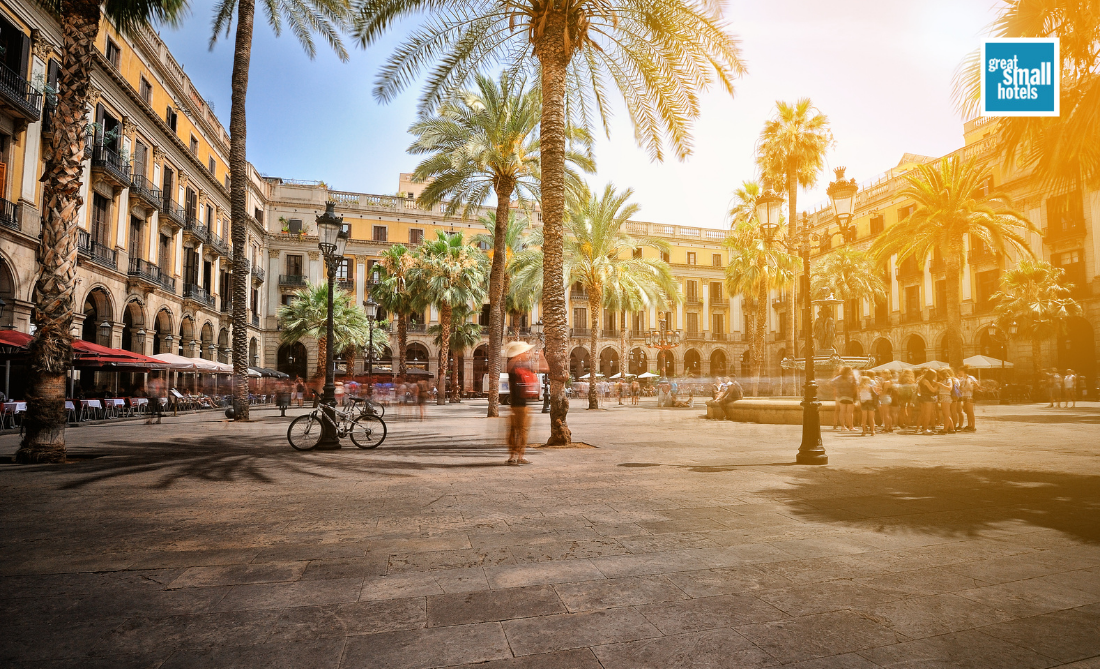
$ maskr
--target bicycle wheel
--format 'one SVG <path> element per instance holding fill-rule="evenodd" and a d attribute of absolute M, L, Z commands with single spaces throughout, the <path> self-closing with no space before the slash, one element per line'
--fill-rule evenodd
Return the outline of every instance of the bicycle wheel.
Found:
<path fill-rule="evenodd" d="M 370 401 L 371 408 L 372 408 L 375 415 L 379 417 L 383 417 L 385 413 L 385 406 L 378 402 Z"/>
<path fill-rule="evenodd" d="M 361 449 L 372 449 L 377 447 L 384 441 L 387 434 L 387 428 L 385 423 L 379 416 L 363 416 L 353 422 L 350 436 L 354 444 Z"/>
<path fill-rule="evenodd" d="M 293 448 L 300 451 L 312 450 L 319 442 L 322 436 L 323 428 L 320 418 L 314 412 L 296 418 L 290 425 L 287 432 L 287 438 Z"/>

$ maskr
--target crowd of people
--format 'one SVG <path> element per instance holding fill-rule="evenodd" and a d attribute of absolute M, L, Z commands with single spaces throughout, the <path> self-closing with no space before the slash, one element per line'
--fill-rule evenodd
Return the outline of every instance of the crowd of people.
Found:
<path fill-rule="evenodd" d="M 1040 377 L 1044 399 L 1048 400 L 1048 408 L 1066 408 L 1075 407 L 1080 392 L 1087 386 L 1083 379 L 1079 377 L 1073 369 L 1065 369 L 1064 372 L 1058 369 L 1043 370 Z"/>
<path fill-rule="evenodd" d="M 840 368 L 829 383 L 835 396 L 834 430 L 860 431 L 861 436 L 883 433 L 949 434 L 959 432 L 975 432 L 974 395 L 980 384 L 967 368 L 959 369 L 884 371 L 861 373 L 851 367 L 845 366 Z"/>

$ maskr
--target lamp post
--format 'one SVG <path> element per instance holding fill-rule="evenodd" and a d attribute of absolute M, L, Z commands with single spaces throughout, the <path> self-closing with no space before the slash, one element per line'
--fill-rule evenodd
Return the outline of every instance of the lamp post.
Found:
<path fill-rule="evenodd" d="M 3 321 L 6 309 L 7 303 L 0 297 L 0 321 Z M 9 330 L 14 329 L 13 326 L 5 325 L 0 325 L 0 330 Z"/>
<path fill-rule="evenodd" d="M 543 372 L 542 379 L 543 405 L 541 413 L 545 414 L 550 413 L 550 397 L 549 374 Z M 540 345 L 540 349 L 545 350 L 544 324 L 541 319 L 532 325 L 532 333 L 536 335 Z"/>
<path fill-rule="evenodd" d="M 648 332 L 645 339 L 647 347 L 658 351 L 658 361 L 660 364 L 660 356 L 662 351 L 670 351 L 680 345 L 681 341 L 681 333 L 677 330 L 673 330 L 668 327 L 668 323 L 666 319 L 659 320 L 659 329 L 653 329 Z M 660 371 L 663 376 L 666 375 L 663 367 Z"/>
<path fill-rule="evenodd" d="M 367 371 L 368 397 L 373 397 L 373 334 L 374 324 L 377 312 L 377 303 L 369 295 L 368 298 L 364 303 L 364 308 L 368 321 L 369 341 L 367 353 Z"/>
<path fill-rule="evenodd" d="M 318 245 L 326 261 L 328 285 L 326 331 L 327 352 L 325 383 L 323 387 L 322 408 L 330 420 L 322 423 L 323 430 L 321 439 L 315 448 L 321 449 L 337 449 L 341 448 L 335 428 L 335 381 L 335 348 L 333 338 L 333 307 L 334 285 L 338 264 L 342 259 L 348 236 L 343 231 L 342 218 L 335 215 L 334 209 L 335 203 L 330 201 L 326 205 L 324 214 L 317 216 L 316 221 L 319 241 Z"/>
<path fill-rule="evenodd" d="M 112 329 L 112 323 L 107 320 L 103 320 L 99 326 L 101 338 L 105 343 L 103 345 L 110 347 L 111 342 L 110 337 Z"/>

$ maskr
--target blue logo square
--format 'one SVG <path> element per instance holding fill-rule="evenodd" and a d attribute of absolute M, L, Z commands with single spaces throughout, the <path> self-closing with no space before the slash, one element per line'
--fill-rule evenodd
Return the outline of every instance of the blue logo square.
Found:
<path fill-rule="evenodd" d="M 981 54 L 981 99 L 983 116 L 1059 116 L 1060 74 L 1059 43 L 1056 38 L 991 39 L 983 43 Z"/>

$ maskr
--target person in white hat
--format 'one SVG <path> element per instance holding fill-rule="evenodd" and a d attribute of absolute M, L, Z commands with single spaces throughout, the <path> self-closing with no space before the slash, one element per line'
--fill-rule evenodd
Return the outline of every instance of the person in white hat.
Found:
<path fill-rule="evenodd" d="M 530 344 L 519 341 L 511 341 L 505 346 L 503 354 L 507 361 L 511 413 L 508 433 L 509 455 L 507 464 L 513 465 L 530 464 L 524 457 L 529 424 L 527 401 L 533 394 L 537 398 L 538 380 L 528 363 L 527 354 L 534 347 Z"/>

